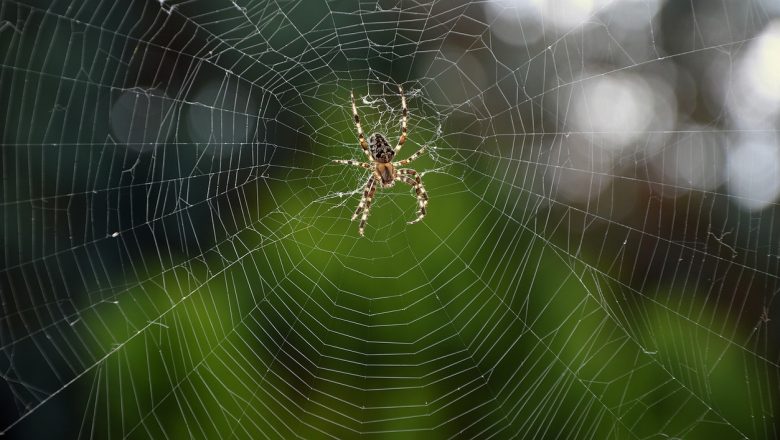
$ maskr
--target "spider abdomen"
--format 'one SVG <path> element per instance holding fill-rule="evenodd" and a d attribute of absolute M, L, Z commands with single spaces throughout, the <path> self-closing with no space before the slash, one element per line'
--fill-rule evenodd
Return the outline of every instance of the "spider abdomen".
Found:
<path fill-rule="evenodd" d="M 371 156 L 376 162 L 383 163 L 390 163 L 394 157 L 395 153 L 394 149 L 389 144 L 383 135 L 379 133 L 373 133 L 369 140 L 369 147 Z"/>

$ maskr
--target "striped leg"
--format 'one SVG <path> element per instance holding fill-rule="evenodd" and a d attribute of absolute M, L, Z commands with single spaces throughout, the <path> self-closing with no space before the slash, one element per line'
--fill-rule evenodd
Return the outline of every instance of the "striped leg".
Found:
<path fill-rule="evenodd" d="M 376 178 L 371 181 L 375 184 L 372 184 L 370 189 L 365 197 L 365 207 L 362 213 L 361 220 L 359 226 L 359 232 L 360 236 L 364 236 L 365 227 L 370 210 L 370 208 L 376 189 L 376 184 L 375 186 Z"/>
<path fill-rule="evenodd" d="M 409 158 L 396 162 L 393 163 L 394 166 L 404 166 L 412 162 L 425 153 L 426 146 L 425 148 L 423 145 L 423 147 L 411 156 Z"/>
<path fill-rule="evenodd" d="M 350 92 L 351 102 L 354 120 L 358 133 L 360 145 L 363 150 L 369 159 L 371 159 L 370 151 L 369 150 L 369 146 L 366 140 L 360 121 L 359 115 L 358 115 L 354 97 L 354 93 Z"/>
<path fill-rule="evenodd" d="M 401 134 L 397 145 L 394 150 L 396 154 L 398 153 L 407 139 L 407 121 L 408 111 L 406 101 L 404 94 L 403 89 L 401 85 L 398 86 L 401 98 L 402 108 L 402 125 Z"/>
<path fill-rule="evenodd" d="M 363 195 L 360 201 L 356 210 L 351 218 L 352 221 L 356 220 L 360 214 L 364 209 L 369 195 L 374 190 L 376 181 L 373 174 L 372 174 L 366 184 L 364 188 Z"/>
<path fill-rule="evenodd" d="M 418 205 L 418 217 L 414 220 L 407 222 L 409 224 L 413 224 L 422 220 L 425 216 L 427 212 L 426 210 L 428 202 L 428 197 L 420 178 L 416 171 L 411 169 L 398 170 L 398 175 L 397 180 L 402 180 L 414 188 L 416 193 Z"/>
<path fill-rule="evenodd" d="M 372 165 L 369 163 L 363 163 L 359 161 L 353 160 L 333 160 L 334 163 L 344 164 L 348 165 L 352 165 L 360 167 L 367 169 L 371 169 Z"/>

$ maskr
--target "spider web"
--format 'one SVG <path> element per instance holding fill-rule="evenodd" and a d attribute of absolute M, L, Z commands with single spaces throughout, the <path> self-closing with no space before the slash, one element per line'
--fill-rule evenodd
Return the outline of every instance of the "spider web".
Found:
<path fill-rule="evenodd" d="M 778 359 L 777 303 L 780 251 L 777 230 L 778 157 L 780 9 L 769 1 L 552 0 L 399 2 L 210 0 L 117 2 L 4 0 L 0 5 L 0 54 L 2 241 L 0 339 L 2 434 L 24 438 L 72 437 L 193 438 L 455 437 L 602 438 L 776 438 Z M 403 84 L 409 108 L 409 137 L 399 159 L 427 146 L 427 154 L 409 165 L 419 171 L 431 198 L 426 219 L 412 226 L 417 201 L 407 185 L 377 191 L 364 239 L 349 219 L 359 199 L 368 171 L 331 163 L 333 159 L 362 159 L 349 107 L 349 92 L 354 90 L 365 132 L 400 135 L 400 101 L 396 84 Z"/>

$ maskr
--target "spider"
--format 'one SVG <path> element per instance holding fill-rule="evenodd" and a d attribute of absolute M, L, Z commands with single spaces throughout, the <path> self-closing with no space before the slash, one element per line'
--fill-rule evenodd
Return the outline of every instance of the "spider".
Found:
<path fill-rule="evenodd" d="M 426 151 L 424 146 L 408 158 L 397 162 L 392 161 L 394 157 L 401 149 L 407 138 L 407 108 L 403 88 L 399 85 L 399 92 L 401 97 L 402 111 L 401 135 L 395 148 L 391 148 L 383 134 L 379 133 L 372 134 L 367 142 L 363 132 L 353 93 L 350 93 L 353 114 L 360 145 L 367 157 L 369 162 L 361 162 L 357 160 L 334 160 L 335 163 L 358 166 L 372 171 L 364 188 L 362 197 L 351 219 L 354 222 L 360 215 L 359 234 L 363 236 L 371 204 L 378 184 L 385 188 L 392 187 L 396 181 L 402 181 L 413 187 L 416 193 L 418 205 L 418 217 L 406 224 L 413 224 L 419 222 L 425 217 L 428 197 L 419 175 L 415 170 L 408 168 L 395 168 L 404 166 L 415 160 Z"/>

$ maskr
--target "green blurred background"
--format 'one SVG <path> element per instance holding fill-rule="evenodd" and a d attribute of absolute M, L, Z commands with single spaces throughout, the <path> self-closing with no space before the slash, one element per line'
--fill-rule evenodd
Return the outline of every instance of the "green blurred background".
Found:
<path fill-rule="evenodd" d="M 772 62 L 780 36 L 772 2 L 512 0 L 415 2 L 297 1 L 3 1 L 0 7 L 0 51 L 2 260 L 0 329 L 1 431 L 12 438 L 510 438 L 776 438 L 779 347 L 776 296 L 780 272 L 777 230 L 778 121 Z M 417 206 L 409 186 L 379 190 L 364 239 L 350 220 L 368 174 L 363 169 L 332 164 L 333 159 L 362 159 L 349 109 L 349 92 L 354 91 L 365 130 L 397 139 L 401 105 L 395 84 L 403 84 L 409 105 L 409 135 L 401 159 L 426 145 L 429 153 L 414 162 L 431 197 L 426 220 L 411 226 Z"/>

